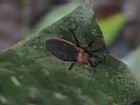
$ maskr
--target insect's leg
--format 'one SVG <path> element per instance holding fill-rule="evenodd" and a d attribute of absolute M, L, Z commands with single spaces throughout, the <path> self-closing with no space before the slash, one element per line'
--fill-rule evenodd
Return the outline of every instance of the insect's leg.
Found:
<path fill-rule="evenodd" d="M 72 34 L 76 43 L 76 46 L 79 47 L 80 47 L 80 45 L 77 38 L 76 37 L 76 36 L 72 29 L 69 28 L 69 30 Z"/>
<path fill-rule="evenodd" d="M 69 68 L 70 71 L 74 66 L 76 63 L 77 62 L 75 62 L 71 64 Z"/>

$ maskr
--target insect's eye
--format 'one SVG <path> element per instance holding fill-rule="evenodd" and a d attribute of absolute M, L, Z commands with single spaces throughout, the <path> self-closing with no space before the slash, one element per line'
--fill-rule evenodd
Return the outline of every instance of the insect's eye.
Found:
<path fill-rule="evenodd" d="M 140 101 L 136 101 L 130 104 L 131 105 L 140 105 Z"/>

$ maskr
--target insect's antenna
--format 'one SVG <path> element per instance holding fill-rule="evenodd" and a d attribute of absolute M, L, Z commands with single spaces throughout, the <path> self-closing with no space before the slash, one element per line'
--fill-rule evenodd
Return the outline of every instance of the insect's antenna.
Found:
<path fill-rule="evenodd" d="M 74 66 L 76 63 L 77 62 L 75 62 L 71 64 L 69 68 L 70 71 Z"/>
<path fill-rule="evenodd" d="M 80 45 L 77 38 L 76 37 L 76 36 L 72 29 L 69 28 L 69 29 L 73 36 L 76 43 L 76 46 L 79 47 L 80 47 Z"/>

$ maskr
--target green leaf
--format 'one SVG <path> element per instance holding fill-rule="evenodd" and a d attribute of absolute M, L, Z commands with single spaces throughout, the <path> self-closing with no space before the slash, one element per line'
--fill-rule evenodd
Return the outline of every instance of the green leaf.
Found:
<path fill-rule="evenodd" d="M 139 77 L 140 72 L 139 67 L 140 69 L 140 63 L 139 65 L 140 61 L 140 48 L 137 48 L 136 50 L 132 52 L 126 57 L 127 59 L 125 60 L 129 61 L 128 64 L 129 62 L 131 69 L 132 67 L 132 72 L 139 82 L 140 78 L 140 75 Z"/>
<path fill-rule="evenodd" d="M 79 2 L 71 2 L 65 5 L 55 9 L 56 10 L 52 10 L 54 11 L 48 14 L 47 13 L 47 17 L 46 15 L 37 26 L 36 31 L 38 31 L 44 28 L 45 27 L 47 26 L 45 25 L 50 25 L 55 22 L 57 21 L 66 15 L 71 12 L 78 6 Z"/>
<path fill-rule="evenodd" d="M 93 44 L 88 50 L 98 49 L 102 47 L 105 48 L 104 42 L 101 30 L 96 22 L 96 20 L 92 10 L 88 2 L 84 2 L 76 6 L 74 10 L 65 15 L 55 22 L 48 26 L 47 26 L 37 34 L 29 37 L 24 40 L 13 47 L 6 52 L 0 54 L 0 104 L 3 105 L 128 105 L 134 101 L 140 99 L 140 90 L 139 85 L 131 73 L 128 69 L 126 65 L 112 57 L 109 53 L 105 54 L 106 59 L 105 63 L 99 65 L 95 68 L 88 65 L 82 65 L 76 64 L 70 72 L 68 69 L 71 64 L 64 62 L 60 62 L 51 58 L 45 46 L 45 41 L 49 38 L 55 37 L 59 38 L 63 38 L 73 43 L 75 43 L 69 28 L 72 28 L 76 35 L 82 47 L 87 47 L 88 43 L 96 39 Z M 96 55 L 103 57 L 105 53 L 102 51 Z"/>

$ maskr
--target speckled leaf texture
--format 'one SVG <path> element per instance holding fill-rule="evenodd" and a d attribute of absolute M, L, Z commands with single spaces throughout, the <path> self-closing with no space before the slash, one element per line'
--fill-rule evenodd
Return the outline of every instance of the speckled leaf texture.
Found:
<path fill-rule="evenodd" d="M 45 27 L 45 28 L 35 35 L 28 37 L 24 40 L 16 45 L 12 48 L 5 52 L 0 54 L 0 105 L 129 105 L 133 102 L 140 99 L 140 89 L 139 84 L 133 76 L 129 70 L 126 65 L 112 57 L 109 53 L 105 54 L 106 59 L 105 63 L 101 64 L 95 68 L 88 65 L 82 65 L 76 64 L 70 72 L 68 69 L 71 63 L 62 62 L 52 58 L 45 47 L 45 41 L 49 38 L 62 38 L 71 42 L 75 44 L 72 34 L 69 30 L 69 28 L 72 28 L 79 42 L 82 47 L 87 47 L 88 43 L 94 40 L 93 45 L 88 49 L 91 50 L 100 48 L 104 46 L 104 42 L 103 38 L 102 33 L 97 23 L 93 12 L 90 6 L 89 2 L 84 2 L 79 4 L 67 14 L 51 24 Z M 98 56 L 104 56 L 104 51 L 98 52 Z"/>

